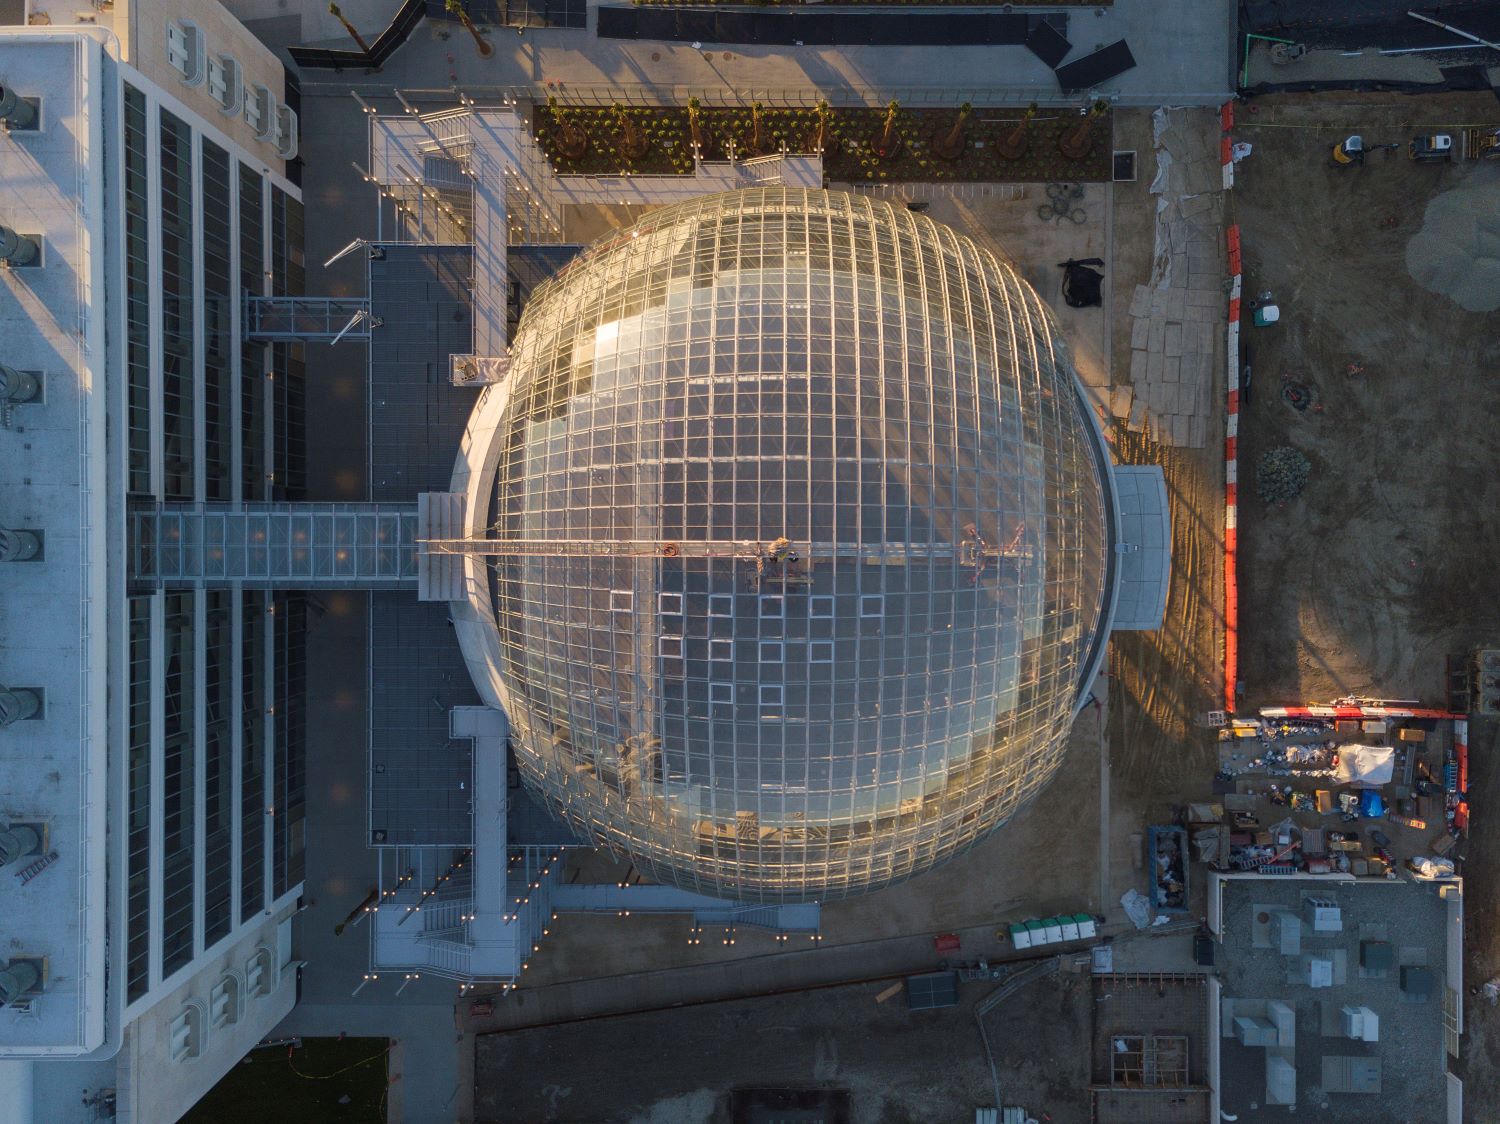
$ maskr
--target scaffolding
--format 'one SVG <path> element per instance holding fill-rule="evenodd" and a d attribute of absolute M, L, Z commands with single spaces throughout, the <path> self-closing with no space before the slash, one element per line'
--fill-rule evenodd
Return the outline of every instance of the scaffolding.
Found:
<path fill-rule="evenodd" d="M 1112 1085 L 1130 1088 L 1180 1088 L 1188 1085 L 1188 1039 L 1186 1035 L 1116 1034 L 1111 1037 Z"/>

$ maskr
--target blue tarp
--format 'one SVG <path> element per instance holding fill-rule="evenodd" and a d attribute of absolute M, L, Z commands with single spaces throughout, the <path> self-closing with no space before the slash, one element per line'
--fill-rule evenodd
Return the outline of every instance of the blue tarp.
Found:
<path fill-rule="evenodd" d="M 1384 801 L 1379 793 L 1373 790 L 1364 790 L 1360 796 L 1360 812 L 1363 817 L 1370 818 L 1377 818 L 1384 815 L 1385 811 Z"/>

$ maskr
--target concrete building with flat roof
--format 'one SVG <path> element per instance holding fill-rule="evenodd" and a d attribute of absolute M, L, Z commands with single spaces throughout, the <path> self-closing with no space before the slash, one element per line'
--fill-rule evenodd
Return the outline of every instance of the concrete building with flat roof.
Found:
<path fill-rule="evenodd" d="M 0 360 L 5 400 L 0 406 L 0 544 L 7 560 L 0 598 L 0 837 L 5 948 L 0 980 L 0 1119 L 61 1121 L 112 1108 L 120 1120 L 165 1121 L 179 1117 L 295 1003 L 289 920 L 302 887 L 302 604 L 298 595 L 232 585 L 213 590 L 142 589 L 126 573 L 126 510 L 163 501 L 259 502 L 299 497 L 303 484 L 300 347 L 245 338 L 241 323 L 245 297 L 301 291 L 302 202 L 286 161 L 295 155 L 297 126 L 280 63 L 212 0 L 185 5 L 67 5 L 29 0 L 23 26 L 0 26 L 0 257 Z"/>
<path fill-rule="evenodd" d="M 1288 1112 L 1311 1113 L 1320 1121 L 1404 1120 L 1458 1123 L 1462 1118 L 1462 1083 L 1452 1069 L 1463 1028 L 1463 888 L 1461 880 L 1367 879 L 1321 876 L 1214 875 L 1210 876 L 1208 922 L 1219 942 L 1213 1056 L 1219 1109 L 1245 1122 L 1287 1118 Z"/>

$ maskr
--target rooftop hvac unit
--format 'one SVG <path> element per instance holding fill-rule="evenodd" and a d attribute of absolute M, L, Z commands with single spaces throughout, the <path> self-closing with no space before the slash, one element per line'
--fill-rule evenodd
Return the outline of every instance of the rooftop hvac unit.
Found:
<path fill-rule="evenodd" d="M 1432 993 L 1434 984 L 1434 975 L 1431 969 L 1426 967 L 1406 965 L 1400 969 L 1400 984 L 1401 990 L 1414 998 L 1425 998 Z"/>
<path fill-rule="evenodd" d="M 1295 1045 L 1296 1034 L 1295 1021 L 1295 1009 L 1289 1004 L 1280 1000 L 1273 1000 L 1266 1003 L 1266 1017 L 1275 1025 L 1277 1036 L 1276 1045 L 1283 1047 L 1291 1047 Z"/>
<path fill-rule="evenodd" d="M 1266 1082 L 1266 1103 L 1274 1105 L 1292 1105 L 1296 1103 L 1296 1069 L 1289 1060 L 1278 1055 L 1269 1055 L 1267 1059 Z"/>
<path fill-rule="evenodd" d="M 1303 983 L 1312 988 L 1321 988 L 1333 986 L 1333 961 L 1329 958 L 1309 955 L 1302 958 L 1302 967 L 1301 976 Z"/>
<path fill-rule="evenodd" d="M 1291 910 L 1279 910 L 1275 915 L 1274 920 L 1279 951 L 1282 955 L 1293 956 L 1300 955 L 1302 926 L 1300 918 Z"/>
<path fill-rule="evenodd" d="M 1356 1093 L 1377 1094 L 1381 1092 L 1381 1059 L 1374 1057 L 1344 1056 L 1325 1056 L 1322 1060 L 1321 1084 L 1325 1093 Z"/>
<path fill-rule="evenodd" d="M 1342 931 L 1341 911 L 1337 902 L 1328 899 L 1308 898 L 1304 903 L 1304 918 L 1314 933 L 1337 933 Z"/>
<path fill-rule="evenodd" d="M 1375 1042 L 1379 1040 L 1379 1019 L 1377 1014 L 1367 1007 L 1342 1006 L 1340 1014 L 1342 1034 L 1351 1039 L 1367 1042 Z"/>
<path fill-rule="evenodd" d="M 1261 1017 L 1238 1015 L 1234 1018 L 1234 1036 L 1243 1044 L 1250 1047 L 1268 1047 L 1277 1045 L 1278 1036 L 1275 1025 L 1268 1019 Z"/>

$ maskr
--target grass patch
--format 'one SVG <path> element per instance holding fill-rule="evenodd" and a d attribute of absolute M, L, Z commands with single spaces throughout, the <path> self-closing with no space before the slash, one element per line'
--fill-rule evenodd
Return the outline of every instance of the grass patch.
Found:
<path fill-rule="evenodd" d="M 182 1119 L 187 1124 L 308 1124 L 347 1122 L 354 1124 L 383 1124 L 386 1117 L 387 1068 L 385 1060 L 391 1044 L 388 1038 L 303 1038 L 301 1048 L 271 1047 L 253 1051 L 237 1065 Z"/>

